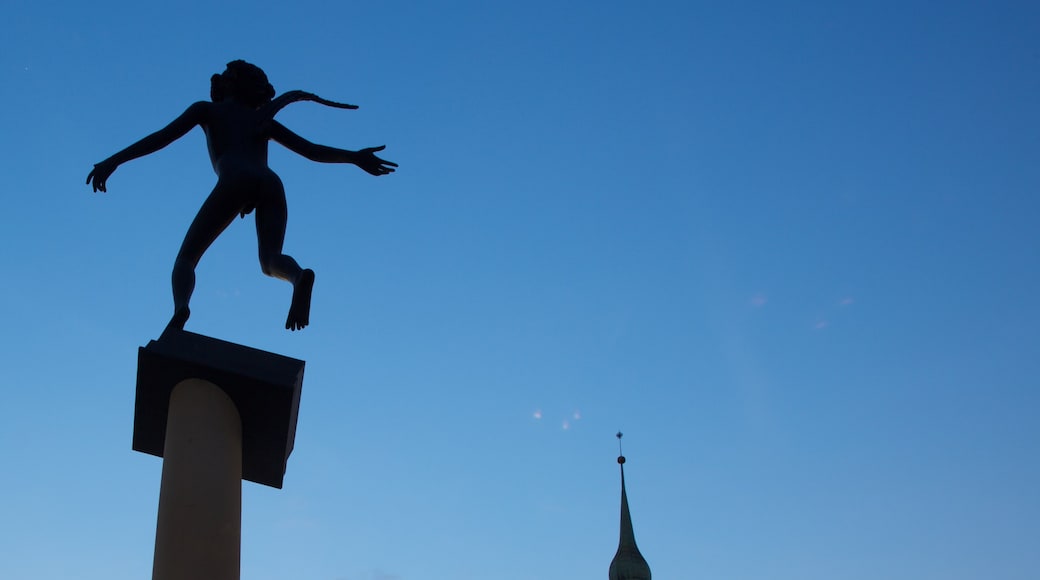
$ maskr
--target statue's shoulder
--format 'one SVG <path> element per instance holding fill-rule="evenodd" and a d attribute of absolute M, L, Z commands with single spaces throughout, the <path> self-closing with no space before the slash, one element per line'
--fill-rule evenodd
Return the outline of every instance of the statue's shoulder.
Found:
<path fill-rule="evenodd" d="M 191 116 L 198 123 L 203 123 L 209 118 L 213 111 L 215 104 L 209 101 L 198 101 L 191 104 L 186 111 L 186 114 Z"/>

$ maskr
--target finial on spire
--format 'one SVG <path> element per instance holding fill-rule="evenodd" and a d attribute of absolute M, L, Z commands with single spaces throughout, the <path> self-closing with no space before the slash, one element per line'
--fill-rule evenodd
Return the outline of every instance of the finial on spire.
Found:
<path fill-rule="evenodd" d="M 651 580 L 651 573 L 648 565 L 636 545 L 625 485 L 624 468 L 625 458 L 621 452 L 621 440 L 623 435 L 619 430 L 616 435 L 619 446 L 619 454 L 618 461 L 620 465 L 621 485 L 621 508 L 620 533 L 618 549 L 610 565 L 608 580 Z"/>

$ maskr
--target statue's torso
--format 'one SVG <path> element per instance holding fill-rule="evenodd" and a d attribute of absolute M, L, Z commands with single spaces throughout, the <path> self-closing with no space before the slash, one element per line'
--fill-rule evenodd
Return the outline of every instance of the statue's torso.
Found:
<path fill-rule="evenodd" d="M 232 102 L 211 103 L 201 125 L 206 135 L 208 149 L 213 167 L 221 181 L 240 178 L 261 178 L 273 175 L 268 166 L 268 144 L 270 137 L 271 120 L 257 110 Z"/>

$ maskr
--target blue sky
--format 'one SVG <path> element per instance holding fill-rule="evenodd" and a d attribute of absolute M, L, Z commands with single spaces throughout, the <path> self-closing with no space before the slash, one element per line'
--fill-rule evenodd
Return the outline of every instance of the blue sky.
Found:
<path fill-rule="evenodd" d="M 297 103 L 278 115 L 283 124 L 315 142 L 354 149 L 383 144 L 400 172 L 375 179 L 352 167 L 313 164 L 273 144 L 270 163 L 286 184 L 290 212 L 286 250 L 318 275 L 310 327 L 298 334 L 282 330 L 290 287 L 259 273 L 252 217 L 236 222 L 202 259 L 189 330 L 307 360 L 299 428 L 283 491 L 244 484 L 242 578 L 353 580 L 604 578 L 617 541 L 619 489 L 614 432 L 624 430 L 627 479 L 637 538 L 656 578 L 795 579 L 1034 579 L 1040 566 L 1039 234 L 1040 138 L 1040 8 L 1025 2 L 550 3 L 408 2 L 49 3 L 8 1 L 0 61 L 7 239 L 0 256 L 7 265 L 4 403 L 1 407 L 0 578 L 131 579 L 149 574 L 161 461 L 130 451 L 136 348 L 157 337 L 170 314 L 169 272 L 186 227 L 214 183 L 201 131 L 116 171 L 104 196 L 82 184 L 92 164 L 166 124 L 193 101 L 207 99 L 209 76 L 237 57 L 262 65 L 277 90 L 301 89 L 362 106 L 355 112 Z"/>

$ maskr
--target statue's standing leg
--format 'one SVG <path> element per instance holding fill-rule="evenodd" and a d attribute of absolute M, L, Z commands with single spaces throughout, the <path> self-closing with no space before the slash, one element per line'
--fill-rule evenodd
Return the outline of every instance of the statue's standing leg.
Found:
<path fill-rule="evenodd" d="M 309 324 L 309 313 L 314 274 L 311 269 L 302 269 L 294 258 L 282 253 L 287 220 L 287 209 L 284 193 L 279 182 L 278 195 L 267 196 L 256 207 L 256 223 L 260 264 L 263 274 L 291 282 L 294 288 L 292 301 L 285 327 L 290 330 L 302 329 Z"/>
<path fill-rule="evenodd" d="M 242 205 L 241 201 L 219 183 L 206 200 L 187 231 L 174 265 L 172 276 L 172 285 L 174 304 L 174 314 L 166 328 L 182 329 L 190 315 L 189 302 L 195 286 L 195 269 L 202 256 L 219 235 L 226 229 L 235 218 Z"/>

